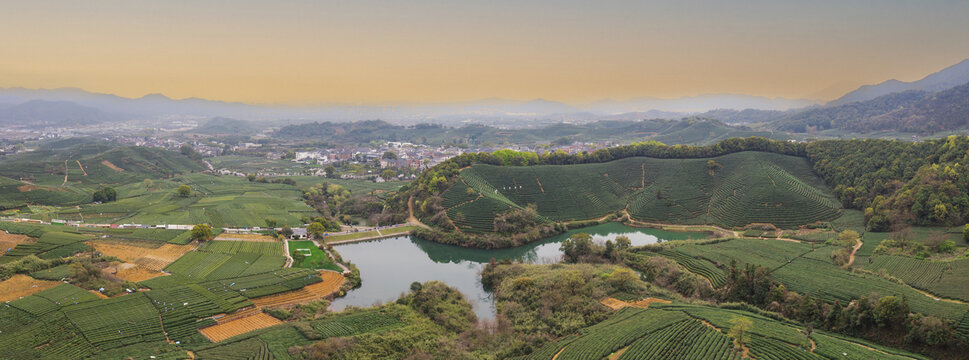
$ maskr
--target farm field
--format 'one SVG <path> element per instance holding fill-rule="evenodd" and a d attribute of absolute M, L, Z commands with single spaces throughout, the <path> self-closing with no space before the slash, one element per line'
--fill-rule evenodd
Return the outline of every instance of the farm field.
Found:
<path fill-rule="evenodd" d="M 342 274 L 334 271 L 321 271 L 319 275 L 322 281 L 308 285 L 300 289 L 252 299 L 252 301 L 257 307 L 264 308 L 270 308 L 299 303 L 303 303 L 324 298 L 333 294 L 340 289 L 345 280 Z"/>
<path fill-rule="evenodd" d="M 99 186 L 107 185 L 114 186 L 139 182 L 146 178 L 165 178 L 177 173 L 187 173 L 204 169 L 201 164 L 178 153 L 160 149 L 141 147 L 116 147 L 101 143 L 83 143 L 63 148 L 51 148 L 43 147 L 31 153 L 10 157 L 0 162 L 0 208 L 10 208 L 22 206 L 28 203 L 48 205 L 78 205 L 90 202 L 92 192 Z"/>
<path fill-rule="evenodd" d="M 213 342 L 217 342 L 251 331 L 282 324 L 280 320 L 263 313 L 258 314 L 237 319 L 223 323 L 200 329 L 201 333 Z"/>
<path fill-rule="evenodd" d="M 458 182 L 442 194 L 448 215 L 453 219 L 463 217 L 458 226 L 468 232 L 490 232 L 495 214 L 513 208 L 522 208 L 529 204 L 536 204 L 539 214 L 552 221 L 580 220 L 598 218 L 627 208 L 633 218 L 644 221 L 683 224 L 711 224 L 726 227 L 742 226 L 752 223 L 771 223 L 779 227 L 788 228 L 815 222 L 837 220 L 842 214 L 841 206 L 824 183 L 814 173 L 806 159 L 769 153 L 743 152 L 707 159 L 659 159 L 640 157 L 622 159 L 606 163 L 559 166 L 551 165 L 519 167 L 511 166 L 474 165 L 461 171 Z M 721 166 L 718 170 L 709 170 L 707 160 L 712 160 Z M 477 194 L 472 196 L 467 192 L 470 186 Z"/>
<path fill-rule="evenodd" d="M 246 253 L 228 254 L 215 252 L 193 251 L 187 253 L 164 268 L 165 271 L 194 282 L 224 279 L 267 272 L 282 268 L 286 258 L 281 255 L 263 255 L 252 253 Z"/>
<path fill-rule="evenodd" d="M 155 248 L 132 245 L 123 245 L 123 243 L 102 241 L 91 241 L 90 245 L 96 250 L 107 256 L 114 256 L 126 262 L 131 263 L 152 271 L 160 271 L 173 262 L 194 249 L 194 246 L 184 245 L 164 244 Z"/>
<path fill-rule="evenodd" d="M 376 231 L 363 231 L 361 232 L 351 233 L 347 234 L 331 235 L 327 235 L 322 238 L 324 242 L 332 242 L 339 241 L 352 240 L 379 236 L 380 234 Z"/>
<path fill-rule="evenodd" d="M 293 267 L 313 269 L 324 269 L 336 271 L 343 270 L 333 262 L 325 252 L 317 247 L 313 241 L 289 241 L 290 256 L 294 259 Z"/>
<path fill-rule="evenodd" d="M 247 254 L 270 255 L 279 255 L 283 254 L 283 243 L 280 241 L 233 241 L 213 240 L 205 243 L 199 247 L 199 251 L 204 251 L 216 253 L 231 254 Z"/>
<path fill-rule="evenodd" d="M 0 234 L 0 256 L 1 256 L 18 245 L 22 243 L 30 242 L 32 241 L 29 237 L 25 235 L 15 234 L 10 234 L 3 230 Z"/>
<path fill-rule="evenodd" d="M 753 325 L 747 345 L 750 355 L 763 359 L 919 359 L 923 357 L 897 350 L 875 346 L 865 343 L 858 343 L 815 330 L 808 338 L 800 325 L 780 321 L 743 311 L 696 305 L 654 303 L 648 310 L 629 307 L 616 311 L 611 317 L 576 334 L 551 343 L 522 359 L 587 359 L 609 357 L 623 359 L 741 359 L 743 353 L 734 348 L 727 333 L 731 326 L 730 320 L 738 317 L 747 318 Z M 812 352 L 812 340 L 816 345 Z"/>
<path fill-rule="evenodd" d="M 876 293 L 882 296 L 893 295 L 905 296 L 913 312 L 934 315 L 958 321 L 969 311 L 969 306 L 955 303 L 937 301 L 903 284 L 899 284 L 877 276 L 851 272 L 834 265 L 828 257 L 834 247 L 775 240 L 745 239 L 735 239 L 709 244 L 687 244 L 659 251 L 658 254 L 675 260 L 691 271 L 707 277 L 716 285 L 722 285 L 726 266 L 731 262 L 764 266 L 772 270 L 770 276 L 791 290 L 804 294 L 821 294 L 825 299 L 845 301 Z"/>
<path fill-rule="evenodd" d="M 249 227 L 266 226 L 266 219 L 274 219 L 281 225 L 299 226 L 303 217 L 315 216 L 316 212 L 301 200 L 302 193 L 293 186 L 281 184 L 266 184 L 250 182 L 243 178 L 228 176 L 216 176 L 204 174 L 190 174 L 169 179 L 155 181 L 153 189 L 147 189 L 143 183 L 134 183 L 118 187 L 119 201 L 104 204 L 84 205 L 79 209 L 63 209 L 51 215 L 66 220 L 79 220 L 83 218 L 86 222 L 105 223 L 132 223 L 153 225 L 209 223 L 215 227 Z M 174 191 L 180 184 L 192 187 L 193 195 L 185 198 L 175 195 Z"/>
<path fill-rule="evenodd" d="M 900 279 L 913 287 L 924 290 L 941 297 L 965 301 L 969 301 L 969 289 L 966 285 L 969 281 L 969 259 L 964 258 L 950 261 L 940 261 L 922 260 L 906 256 L 888 255 L 875 255 L 870 257 L 871 261 L 863 265 L 865 269 L 877 272 L 883 270 L 892 276 Z"/>
<path fill-rule="evenodd" d="M 51 281 L 37 280 L 29 276 L 17 274 L 4 281 L 0 281 L 0 302 L 5 302 L 15 300 L 32 295 L 38 292 L 49 289 L 62 284 L 61 282 Z"/>
<path fill-rule="evenodd" d="M 373 181 L 352 179 L 333 179 L 315 176 L 293 176 L 292 178 L 300 189 L 306 189 L 314 185 L 323 183 L 336 184 L 345 188 L 355 195 L 368 195 L 372 193 L 378 197 L 391 192 L 396 191 L 408 183 L 403 181 L 394 181 L 377 183 Z"/>
<path fill-rule="evenodd" d="M 5 253 L 0 258 L 0 263 L 10 262 L 28 255 L 35 255 L 43 259 L 49 259 L 67 257 L 79 252 L 86 251 L 91 248 L 84 242 L 91 237 L 75 233 L 71 233 L 59 231 L 47 231 L 42 233 L 36 241 L 27 243 L 23 242 L 17 245 Z"/>
<path fill-rule="evenodd" d="M 265 235 L 257 234 L 236 234 L 222 233 L 214 238 L 214 240 L 225 241 L 234 241 L 267 242 L 279 242 L 279 240 L 273 237 Z"/>

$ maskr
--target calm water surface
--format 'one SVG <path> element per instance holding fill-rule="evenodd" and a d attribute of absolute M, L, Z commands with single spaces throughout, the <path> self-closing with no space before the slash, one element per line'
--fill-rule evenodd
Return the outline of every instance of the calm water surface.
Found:
<path fill-rule="evenodd" d="M 341 310 L 349 306 L 359 306 L 364 307 L 396 300 L 400 294 L 407 292 L 411 283 L 440 280 L 461 291 L 473 306 L 479 318 L 494 318 L 495 309 L 491 294 L 484 289 L 480 281 L 479 272 L 491 258 L 518 260 L 531 263 L 551 263 L 560 261 L 562 254 L 559 248 L 561 242 L 573 234 L 581 232 L 589 233 L 596 242 L 603 243 L 620 235 L 627 235 L 634 246 L 656 243 L 661 241 L 706 238 L 706 233 L 674 232 L 655 229 L 629 227 L 618 223 L 608 223 L 570 231 L 560 235 L 519 247 L 493 250 L 474 249 L 441 244 L 406 236 L 336 246 L 336 250 L 347 260 L 357 265 L 362 275 L 362 286 L 349 292 L 345 297 L 337 299 L 330 305 L 332 310 Z"/>

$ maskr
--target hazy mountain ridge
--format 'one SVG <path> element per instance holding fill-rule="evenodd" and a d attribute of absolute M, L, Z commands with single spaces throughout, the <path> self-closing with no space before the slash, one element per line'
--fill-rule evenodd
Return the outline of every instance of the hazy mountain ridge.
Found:
<path fill-rule="evenodd" d="M 64 126 L 87 125 L 120 120 L 120 116 L 103 112 L 97 108 L 79 105 L 73 102 L 64 101 L 31 100 L 20 104 L 0 107 L 0 124 L 7 126 L 43 127 L 52 126 Z"/>
<path fill-rule="evenodd" d="M 969 58 L 961 62 L 929 75 L 919 80 L 911 82 L 904 82 L 893 79 L 874 85 L 864 85 L 853 91 L 848 93 L 840 98 L 830 102 L 826 105 L 842 105 L 852 102 L 872 100 L 878 97 L 894 93 L 913 90 L 932 92 L 939 91 L 955 87 L 969 82 Z"/>

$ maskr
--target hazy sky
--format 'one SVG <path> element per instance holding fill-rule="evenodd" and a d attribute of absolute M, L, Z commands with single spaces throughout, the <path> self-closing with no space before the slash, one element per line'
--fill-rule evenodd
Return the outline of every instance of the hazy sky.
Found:
<path fill-rule="evenodd" d="M 860 85 L 895 78 L 909 82 L 969 57 L 969 1 L 915 0 L 616 1 L 514 0 L 474 1 L 449 0 L 367 1 L 172 1 L 22 1 L 0 0 L 0 87 L 56 88 L 69 86 L 135 98 L 150 93 L 256 103 L 335 103 L 446 102 L 495 97 L 521 99 L 543 98 L 578 103 L 606 98 L 673 97 L 711 93 L 737 93 L 778 97 L 832 99 Z"/>

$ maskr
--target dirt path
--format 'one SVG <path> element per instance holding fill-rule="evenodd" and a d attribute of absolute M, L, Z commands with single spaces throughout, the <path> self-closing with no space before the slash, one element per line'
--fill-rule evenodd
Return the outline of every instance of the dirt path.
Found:
<path fill-rule="evenodd" d="M 723 237 L 731 237 L 740 238 L 742 237 L 737 231 L 729 230 L 713 225 L 686 225 L 668 224 L 649 222 L 645 222 L 633 219 L 626 209 L 624 211 L 625 215 L 628 217 L 631 224 L 657 228 L 674 231 L 712 231 Z"/>
<path fill-rule="evenodd" d="M 608 360 L 618 360 L 631 346 L 631 345 L 623 348 L 614 353 L 608 357 Z"/>
<path fill-rule="evenodd" d="M 542 193 L 545 193 L 544 189 L 539 179 L 537 178 L 536 177 L 536 182 L 537 182 L 540 189 Z"/>
<path fill-rule="evenodd" d="M 856 245 L 854 247 L 849 257 L 849 262 L 847 263 L 847 267 L 851 267 L 853 264 L 855 260 L 855 256 L 858 250 L 862 247 L 863 243 L 861 239 L 862 238 L 859 238 Z"/>
<path fill-rule="evenodd" d="M 82 171 L 83 172 L 83 176 L 87 176 L 88 175 L 82 165 L 79 160 L 76 160 L 77 163 L 79 167 Z"/>
<path fill-rule="evenodd" d="M 61 186 L 61 187 L 65 186 L 68 179 L 68 175 L 69 169 L 67 163 L 68 165 L 68 161 L 66 159 L 65 162 L 65 173 L 64 180 Z"/>
<path fill-rule="evenodd" d="M 564 346 L 553 356 L 552 360 L 556 360 L 558 357 L 565 349 L 568 345 L 565 346 Z"/>
<path fill-rule="evenodd" d="M 408 198 L 408 215 L 407 222 L 414 225 L 430 230 L 432 228 L 424 224 L 418 219 L 414 215 L 413 207 L 414 203 L 413 197 Z"/>

